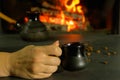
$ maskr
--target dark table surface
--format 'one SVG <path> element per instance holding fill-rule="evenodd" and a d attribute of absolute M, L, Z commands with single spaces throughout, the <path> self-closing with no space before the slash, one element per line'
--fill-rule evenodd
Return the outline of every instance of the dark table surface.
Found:
<path fill-rule="evenodd" d="M 46 79 L 42 79 L 45 80 L 120 80 L 120 35 L 114 35 L 98 32 L 86 32 L 84 33 L 62 33 L 58 34 L 54 33 L 49 33 L 51 34 L 51 38 L 45 41 L 35 42 L 31 42 L 23 41 L 18 34 L 0 34 L 0 51 L 6 51 L 10 52 L 18 50 L 27 45 L 33 44 L 36 45 L 43 45 L 50 44 L 55 41 L 58 40 L 60 40 L 61 45 L 62 44 L 70 42 L 79 42 L 88 43 L 93 46 L 94 51 L 91 53 L 94 55 L 90 56 L 91 61 L 84 70 L 76 71 L 72 72 L 64 70 L 61 72 L 59 72 L 54 74 L 50 77 Z M 0 78 L 0 80 L 25 80 L 20 78 L 14 77 L 3 77 L 5 78 Z M 104 49 L 104 47 L 108 47 L 109 52 L 115 52 L 118 54 L 113 54 L 109 56 L 106 55 L 107 52 Z M 96 50 L 100 50 L 103 51 L 99 54 L 96 53 Z M 109 62 L 106 64 L 102 63 L 105 61 Z"/>

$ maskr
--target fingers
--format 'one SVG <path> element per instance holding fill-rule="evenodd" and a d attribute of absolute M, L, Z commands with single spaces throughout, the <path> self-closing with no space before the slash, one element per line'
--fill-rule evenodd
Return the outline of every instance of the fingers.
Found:
<path fill-rule="evenodd" d="M 41 58 L 37 59 L 36 59 L 32 62 L 35 62 L 31 64 L 31 68 L 29 68 L 29 71 L 32 72 L 39 73 L 37 72 L 51 73 L 55 72 L 57 69 L 58 65 L 60 65 L 60 61 L 61 62 L 59 58 L 57 57 L 51 56 L 47 56 L 43 58 L 42 57 L 42 61 Z"/>
<path fill-rule="evenodd" d="M 49 55 L 56 56 L 60 56 L 62 53 L 62 51 L 60 47 L 59 46 L 59 41 L 57 41 L 52 44 L 44 47 L 47 54 Z"/>
<path fill-rule="evenodd" d="M 33 51 L 33 52 L 38 53 L 42 52 L 47 55 L 52 56 L 60 56 L 62 53 L 62 51 L 60 47 L 59 46 L 59 41 L 54 42 L 53 44 L 44 46 L 36 46 Z"/>
<path fill-rule="evenodd" d="M 59 46 L 59 41 L 54 42 L 53 44 L 44 46 L 34 46 L 31 51 L 32 54 L 33 52 L 33 56 L 32 60 L 33 58 L 33 63 L 29 65 L 27 70 L 28 70 L 31 75 L 29 75 L 33 78 L 43 78 L 51 76 L 53 72 L 54 73 L 58 68 L 58 65 L 60 65 L 60 61 L 61 62 L 59 58 L 60 54 L 61 56 L 62 51 L 60 47 Z"/>
<path fill-rule="evenodd" d="M 51 45 L 54 45 L 58 47 L 59 45 L 59 41 L 58 40 L 56 41 Z"/>
<path fill-rule="evenodd" d="M 60 59 L 60 58 L 52 56 L 47 56 L 47 58 L 46 56 L 47 60 L 44 60 L 44 64 L 47 65 L 57 66 L 60 65 L 61 60 Z"/>
<path fill-rule="evenodd" d="M 47 57 L 45 58 L 47 59 L 41 60 L 45 62 L 35 62 L 31 64 L 31 68 L 29 70 L 30 74 L 32 74 L 31 77 L 34 78 L 46 78 L 50 76 L 55 72 L 57 71 L 58 67 L 58 66 L 60 63 L 60 59 L 58 57 L 49 56 Z"/>
<path fill-rule="evenodd" d="M 36 73 L 38 74 L 32 74 L 28 75 L 30 76 L 30 78 L 36 79 L 40 79 L 49 77 L 53 74 L 40 73 Z"/>
<path fill-rule="evenodd" d="M 35 74 L 39 73 L 43 73 L 50 74 L 55 72 L 58 68 L 58 66 L 54 66 L 42 64 L 34 64 L 32 68 L 32 69 L 31 73 Z"/>
<path fill-rule="evenodd" d="M 60 47 L 56 47 L 56 46 L 51 45 L 49 46 L 43 47 L 45 48 L 45 52 L 47 55 L 54 56 L 60 56 L 62 53 L 62 51 Z"/>

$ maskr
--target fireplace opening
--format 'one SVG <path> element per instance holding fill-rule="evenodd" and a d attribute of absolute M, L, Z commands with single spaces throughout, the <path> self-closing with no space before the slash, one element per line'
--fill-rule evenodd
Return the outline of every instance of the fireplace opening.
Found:
<path fill-rule="evenodd" d="M 119 0 L 53 0 L 55 1 L 47 0 L 0 0 L 1 5 L 1 12 L 14 19 L 19 20 L 19 19 L 24 17 L 26 13 L 26 11 L 31 10 L 36 11 L 36 10 L 40 11 L 40 21 L 42 21 L 46 26 L 49 31 L 64 31 L 68 32 L 75 31 L 88 31 L 101 30 L 105 30 L 109 32 L 110 33 L 119 33 L 119 18 L 115 16 L 119 16 Z M 12 24 L 4 20 L 2 20 L 2 27 L 5 32 L 14 32 L 14 29 L 9 25 Z M 49 5 L 46 7 L 40 4 L 44 1 L 46 1 L 52 5 L 55 4 L 55 7 L 51 7 L 50 9 Z M 47 5 L 46 3 L 45 5 Z M 38 8 L 35 8 L 36 7 Z M 56 8 L 58 9 L 55 9 Z"/>

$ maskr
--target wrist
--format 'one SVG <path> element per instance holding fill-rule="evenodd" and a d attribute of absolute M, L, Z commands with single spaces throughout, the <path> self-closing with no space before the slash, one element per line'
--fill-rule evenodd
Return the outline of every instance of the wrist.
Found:
<path fill-rule="evenodd" d="M 6 76 L 10 76 L 10 67 L 11 65 L 10 60 L 10 56 L 11 54 L 10 53 L 2 52 L 0 54 L 0 75 L 1 77 Z"/>

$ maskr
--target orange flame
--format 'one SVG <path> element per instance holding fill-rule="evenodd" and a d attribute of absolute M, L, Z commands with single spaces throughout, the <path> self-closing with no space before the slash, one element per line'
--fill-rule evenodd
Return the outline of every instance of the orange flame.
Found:
<path fill-rule="evenodd" d="M 78 23 L 76 22 L 72 16 L 69 16 L 65 14 L 64 10 L 61 10 L 59 13 L 55 14 L 55 16 L 54 17 L 49 14 L 45 13 L 47 14 L 40 15 L 40 20 L 43 22 L 52 23 L 56 24 L 67 25 L 67 30 L 68 32 L 78 28 L 85 29 L 85 27 L 81 27 L 81 25 L 79 28 L 77 24 L 79 24 L 80 20 L 83 24 L 85 22 L 85 18 L 84 14 L 82 10 L 82 6 L 80 4 L 80 0 L 60 0 L 62 6 L 63 4 L 64 6 L 66 9 L 65 8 L 66 11 L 71 13 L 75 13 L 83 17 L 79 19 L 78 17 L 79 20 Z"/>
<path fill-rule="evenodd" d="M 77 9 L 76 5 L 79 4 L 79 0 L 73 0 L 70 2 L 68 1 L 70 0 L 65 0 L 65 4 L 64 4 L 67 9 L 67 11 L 69 11 L 76 12 L 77 10 L 75 9 Z M 68 2 L 71 3 L 72 4 L 68 4 Z"/>

